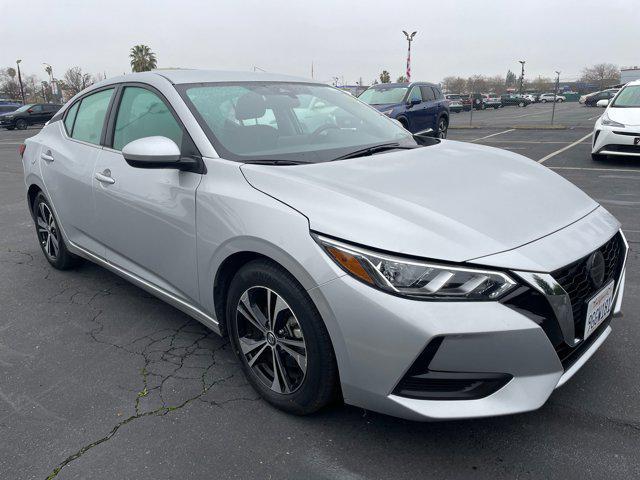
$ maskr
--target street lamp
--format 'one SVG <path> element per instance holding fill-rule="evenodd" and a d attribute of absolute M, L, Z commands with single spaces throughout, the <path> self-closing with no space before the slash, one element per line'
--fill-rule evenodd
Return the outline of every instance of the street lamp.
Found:
<path fill-rule="evenodd" d="M 559 77 L 561 72 L 559 71 L 555 71 L 556 75 L 557 75 L 555 84 L 554 97 L 553 107 L 552 112 L 551 123 L 553 126 L 554 122 L 555 111 L 557 96 L 559 85 Z"/>
<path fill-rule="evenodd" d="M 414 38 L 417 33 L 417 31 L 415 31 L 410 34 L 406 31 L 403 30 L 404 35 L 405 35 L 408 42 L 408 51 L 407 58 L 406 75 L 407 81 L 410 82 L 411 80 L 411 71 L 410 62 L 411 48 L 411 44 Z"/>
<path fill-rule="evenodd" d="M 521 95 L 523 92 L 524 72 L 524 69 L 525 61 L 521 60 L 518 62 L 522 65 L 521 66 L 520 87 L 519 92 Z"/>
<path fill-rule="evenodd" d="M 22 100 L 23 105 L 26 104 L 23 85 L 21 77 L 20 63 L 23 60 L 19 59 L 16 61 L 18 73 L 18 76 L 20 88 Z"/>

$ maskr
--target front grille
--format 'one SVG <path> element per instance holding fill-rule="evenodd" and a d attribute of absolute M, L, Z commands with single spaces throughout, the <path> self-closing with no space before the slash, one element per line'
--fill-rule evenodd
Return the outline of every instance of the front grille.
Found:
<path fill-rule="evenodd" d="M 595 287 L 591 281 L 587 264 L 588 256 L 576 262 L 553 273 L 552 275 L 568 294 L 571 302 L 573 314 L 576 336 L 581 336 L 584 329 L 588 301 L 594 296 L 601 287 Z M 598 250 L 602 253 L 605 260 L 605 279 L 602 285 L 606 285 L 612 279 L 618 280 L 624 258 L 624 247 L 621 234 L 617 234 Z"/>
<path fill-rule="evenodd" d="M 603 151 L 612 152 L 627 153 L 636 154 L 640 154 L 640 145 L 606 145 L 600 150 Z"/>

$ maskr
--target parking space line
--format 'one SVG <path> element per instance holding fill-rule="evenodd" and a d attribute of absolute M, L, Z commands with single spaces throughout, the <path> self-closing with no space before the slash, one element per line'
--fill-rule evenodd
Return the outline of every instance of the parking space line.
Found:
<path fill-rule="evenodd" d="M 578 140 L 554 152 L 553 152 L 537 161 L 539 162 L 537 163 L 543 163 L 547 160 L 573 147 L 579 144 L 591 136 L 592 136 L 592 132 L 590 132 L 590 133 L 586 135 Z"/>
<path fill-rule="evenodd" d="M 603 114 L 598 114 L 600 115 L 597 115 L 593 117 L 588 118 L 587 120 L 593 120 L 598 118 Z"/>
<path fill-rule="evenodd" d="M 488 135 L 472 140 L 471 141 L 471 142 L 475 142 L 481 140 L 510 132 L 515 131 L 515 129 L 509 129 L 504 131 L 496 133 L 495 133 Z"/>
<path fill-rule="evenodd" d="M 565 167 L 560 166 L 556 167 L 547 167 L 555 170 L 582 170 L 589 171 L 610 172 L 621 172 L 640 173 L 640 169 L 631 169 L 609 168 L 583 167 Z M 627 178 L 629 177 L 624 177 Z"/>

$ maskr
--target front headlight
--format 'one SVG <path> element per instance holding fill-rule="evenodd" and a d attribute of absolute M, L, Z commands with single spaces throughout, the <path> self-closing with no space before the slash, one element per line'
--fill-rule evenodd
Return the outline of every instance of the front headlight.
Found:
<path fill-rule="evenodd" d="M 371 286 L 397 295 L 428 300 L 497 300 L 518 285 L 511 278 L 502 272 L 446 265 L 400 258 L 371 251 L 318 235 L 314 235 L 315 239 L 340 267 L 355 278 Z"/>
<path fill-rule="evenodd" d="M 624 124 L 611 120 L 608 116 L 606 111 L 602 114 L 601 119 L 601 124 L 605 126 L 617 127 L 624 128 L 625 126 Z"/>

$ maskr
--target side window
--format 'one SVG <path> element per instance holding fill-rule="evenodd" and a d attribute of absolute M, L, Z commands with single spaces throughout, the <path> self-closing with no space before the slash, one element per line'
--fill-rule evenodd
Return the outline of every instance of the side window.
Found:
<path fill-rule="evenodd" d="M 113 89 L 108 89 L 96 93 L 83 98 L 78 109 L 71 136 L 72 138 L 98 145 L 100 144 L 101 135 L 106 114 L 111 97 L 113 93 Z"/>
<path fill-rule="evenodd" d="M 68 135 L 71 135 L 76 116 L 79 108 L 80 102 L 76 102 L 68 111 L 65 117 L 64 124 Z"/>
<path fill-rule="evenodd" d="M 426 101 L 430 101 L 435 100 L 435 96 L 433 91 L 431 87 L 427 86 L 423 86 L 419 88 L 422 90 L 422 98 Z"/>
<path fill-rule="evenodd" d="M 423 100 L 423 96 L 421 94 L 420 87 L 416 86 L 414 87 L 413 87 L 409 95 L 408 100 L 410 102 L 416 100 L 420 102 L 424 101 Z"/>
<path fill-rule="evenodd" d="M 183 133 L 182 129 L 165 103 L 159 96 L 147 89 L 138 87 L 126 87 L 121 98 L 115 125 L 115 129 L 113 141 L 113 148 L 120 151 L 127 144 L 138 139 L 151 136 L 164 136 L 174 141 L 180 148 L 182 145 Z"/>
<path fill-rule="evenodd" d="M 43 110 L 43 106 L 41 105 L 35 105 L 29 109 L 34 113 L 41 113 Z"/>
<path fill-rule="evenodd" d="M 432 88 L 434 92 L 435 98 L 439 100 L 444 98 L 443 94 L 442 93 L 439 88 L 435 87 L 432 87 Z"/>

